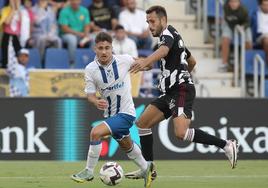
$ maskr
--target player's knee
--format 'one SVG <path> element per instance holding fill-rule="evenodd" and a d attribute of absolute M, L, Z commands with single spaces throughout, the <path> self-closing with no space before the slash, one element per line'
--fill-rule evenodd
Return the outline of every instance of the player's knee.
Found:
<path fill-rule="evenodd" d="M 143 129 L 141 128 L 146 128 L 150 127 L 149 122 L 146 122 L 142 120 L 138 119 L 136 122 L 137 127 Z"/>
<path fill-rule="evenodd" d="M 175 135 L 179 140 L 183 140 L 185 135 L 185 132 L 183 131 L 175 131 Z"/>
<path fill-rule="evenodd" d="M 90 135 L 91 141 L 97 141 L 101 139 L 101 135 L 99 131 L 97 129 L 93 128 L 91 131 Z"/>

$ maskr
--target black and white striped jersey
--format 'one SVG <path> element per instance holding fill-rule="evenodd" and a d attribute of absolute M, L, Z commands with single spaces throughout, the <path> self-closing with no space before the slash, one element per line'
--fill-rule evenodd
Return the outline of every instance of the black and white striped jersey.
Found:
<path fill-rule="evenodd" d="M 159 83 L 159 88 L 161 92 L 165 93 L 172 87 L 176 85 L 178 85 L 182 83 L 188 83 L 193 84 L 191 77 L 188 71 L 188 64 L 186 60 L 186 59 L 190 57 L 191 55 L 190 51 L 186 48 L 182 39 L 180 35 L 176 30 L 175 28 L 170 25 L 162 32 L 160 36 L 160 40 L 158 44 L 158 48 L 163 45 L 167 46 L 170 50 L 167 56 L 161 59 L 160 67 L 161 69 L 161 75 Z"/>

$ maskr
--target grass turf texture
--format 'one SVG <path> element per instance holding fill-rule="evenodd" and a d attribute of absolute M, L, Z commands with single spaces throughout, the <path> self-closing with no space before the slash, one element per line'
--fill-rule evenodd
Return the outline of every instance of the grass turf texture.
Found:
<path fill-rule="evenodd" d="M 169 188 L 173 187 L 202 188 L 268 188 L 268 160 L 240 160 L 236 169 L 232 170 L 227 161 L 220 160 L 216 161 L 215 160 L 199 161 L 195 160 L 191 161 L 181 160 L 176 161 L 156 161 L 158 176 L 157 180 L 152 183 L 152 188 Z M 105 163 L 105 161 L 100 161 L 95 172 L 95 177 L 93 181 L 80 184 L 74 182 L 70 179 L 70 175 L 83 169 L 85 162 L 78 162 L 70 163 L 66 162 L 44 161 L 0 161 L 0 188 L 81 188 L 92 187 L 96 188 L 107 187 L 99 180 L 98 173 L 101 165 Z M 143 187 L 143 180 L 131 180 L 125 179 L 115 187 L 126 188 L 138 188 Z M 124 172 L 136 170 L 136 166 L 131 161 L 117 161 L 123 168 Z"/>

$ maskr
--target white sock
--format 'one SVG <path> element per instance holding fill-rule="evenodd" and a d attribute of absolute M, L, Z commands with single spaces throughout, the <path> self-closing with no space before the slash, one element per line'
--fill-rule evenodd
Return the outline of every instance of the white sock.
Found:
<path fill-rule="evenodd" d="M 87 163 L 86 168 L 93 173 L 95 167 L 97 163 L 102 149 L 102 145 L 101 141 L 97 141 L 93 142 L 90 142 L 89 151 L 88 149 Z"/>
<path fill-rule="evenodd" d="M 143 171 L 145 171 L 147 168 L 148 163 L 147 162 L 142 155 L 140 148 L 136 145 L 138 144 L 133 143 L 132 147 L 127 153 L 127 157 L 128 155 L 129 159 L 134 160 L 135 164 Z"/>
<path fill-rule="evenodd" d="M 189 141 L 192 142 L 194 138 L 195 132 L 195 130 L 193 128 L 189 129 L 189 127 L 186 131 L 185 135 L 183 140 L 185 141 Z"/>
<path fill-rule="evenodd" d="M 139 137 L 140 136 L 144 136 L 152 134 L 152 129 L 150 128 L 138 128 Z"/>

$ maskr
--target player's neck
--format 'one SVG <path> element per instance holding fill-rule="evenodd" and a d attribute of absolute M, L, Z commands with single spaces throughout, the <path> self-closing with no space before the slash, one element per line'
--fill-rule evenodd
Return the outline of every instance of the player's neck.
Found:
<path fill-rule="evenodd" d="M 113 56 L 111 56 L 111 58 L 107 61 L 101 61 L 98 59 L 99 64 L 103 66 L 107 66 L 108 65 L 112 62 L 113 58 Z"/>

